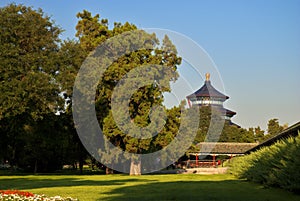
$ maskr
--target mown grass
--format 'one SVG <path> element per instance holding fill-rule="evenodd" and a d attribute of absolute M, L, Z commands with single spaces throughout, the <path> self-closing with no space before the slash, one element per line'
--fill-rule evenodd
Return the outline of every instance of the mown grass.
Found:
<path fill-rule="evenodd" d="M 0 189 L 15 189 L 29 191 L 34 193 L 43 194 L 50 196 L 58 195 L 75 197 L 80 199 L 80 201 L 116 201 L 120 200 L 124 201 L 145 200 L 191 200 L 212 201 L 216 200 L 229 201 L 238 201 L 242 200 L 247 201 L 287 201 L 285 200 L 293 201 L 300 200 L 300 196 L 291 193 L 280 189 L 270 188 L 265 188 L 260 185 L 240 180 L 228 174 L 222 175 L 196 175 L 148 175 L 138 176 L 116 175 L 70 176 L 72 175 L 48 175 L 36 176 L 32 175 L 26 176 L 0 176 Z"/>

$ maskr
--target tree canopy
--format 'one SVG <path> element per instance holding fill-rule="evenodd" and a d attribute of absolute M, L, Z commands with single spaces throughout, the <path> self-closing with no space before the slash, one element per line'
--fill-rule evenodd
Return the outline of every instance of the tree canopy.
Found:
<path fill-rule="evenodd" d="M 2 93 L 0 100 L 0 119 L 20 115 L 25 115 L 29 118 L 37 119 L 42 117 L 43 114 L 59 110 L 62 106 L 63 101 L 59 94 L 60 93 L 59 84 L 54 80 L 59 67 L 57 64 L 57 55 L 59 48 L 58 43 L 60 42 L 59 35 L 62 31 L 59 27 L 54 24 L 41 10 L 36 11 L 31 8 L 20 5 L 12 4 L 6 7 L 0 8 L 0 22 L 1 26 L 0 31 L 0 46 L 1 50 L 0 55 L 0 83 L 1 81 L 0 89 Z"/>
<path fill-rule="evenodd" d="M 133 82 L 129 83 L 122 95 L 117 97 L 117 102 L 122 101 L 129 92 L 129 88 L 133 89 L 137 86 L 130 99 L 129 106 L 129 110 L 131 122 L 139 127 L 145 127 L 154 122 L 150 120 L 150 109 L 161 104 L 162 106 L 163 98 L 162 92 L 169 91 L 169 82 L 177 79 L 178 75 L 176 71 L 177 67 L 182 60 L 177 56 L 177 52 L 175 47 L 167 36 L 163 39 L 161 46 L 155 35 L 144 32 L 136 32 L 137 36 L 133 31 L 133 36 L 143 44 L 147 44 L 147 48 L 139 49 L 121 56 L 108 67 L 105 72 L 97 87 L 96 102 L 97 115 L 99 120 L 100 125 L 103 129 L 105 135 L 112 141 L 115 146 L 119 146 L 122 150 L 139 154 L 148 152 L 154 144 L 152 143 L 153 139 L 140 139 L 129 136 L 118 128 L 111 112 L 113 92 L 124 76 L 134 69 L 139 69 L 146 65 L 151 65 L 154 70 L 150 72 L 153 77 L 158 82 L 138 87 L 137 83 L 142 83 L 145 78 L 142 71 L 136 71 L 136 75 Z M 108 29 L 108 19 L 100 19 L 100 15 L 93 16 L 87 10 L 77 15 L 80 19 L 76 27 L 77 31 L 76 36 L 78 36 L 83 49 L 87 51 L 91 50 L 106 40 L 122 33 L 137 30 L 136 26 L 127 23 L 123 24 L 119 23 L 114 23 L 113 29 Z M 120 41 L 116 41 L 116 45 L 135 45 L 135 41 L 129 41 L 122 44 Z M 157 66 L 165 66 L 163 73 Z M 164 79 L 164 84 L 157 83 L 162 82 Z"/>
<path fill-rule="evenodd" d="M 82 61 L 78 61 L 79 53 L 77 43 L 70 41 L 62 44 L 59 37 L 62 30 L 59 26 L 54 23 L 49 16 L 45 15 L 41 9 L 36 10 L 22 5 L 11 4 L 0 9 L 0 46 L 1 50 L 0 55 L 0 89 L 1 93 L 0 102 L 0 143 L 3 148 L 0 152 L 0 162 L 8 161 L 12 167 L 16 167 L 31 171 L 53 171 L 61 168 L 64 163 L 68 163 L 73 160 L 72 154 L 68 155 L 66 150 L 72 150 L 74 146 L 74 136 L 69 125 L 71 120 L 66 118 L 64 104 L 65 106 L 65 99 L 62 92 L 67 92 L 68 71 L 73 71 L 77 69 L 70 69 L 71 64 L 77 64 L 78 69 Z"/>

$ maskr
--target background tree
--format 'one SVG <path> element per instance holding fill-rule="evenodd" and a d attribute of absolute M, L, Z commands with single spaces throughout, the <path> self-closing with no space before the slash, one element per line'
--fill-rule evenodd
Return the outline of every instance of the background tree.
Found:
<path fill-rule="evenodd" d="M 199 126 L 199 130 L 198 128 L 197 134 L 194 141 L 194 144 L 196 144 L 200 142 L 204 142 L 210 125 L 211 117 L 212 113 L 211 111 L 211 107 L 201 107 L 199 111 L 200 119 Z"/>
<path fill-rule="evenodd" d="M 262 142 L 264 140 L 265 136 L 265 131 L 260 128 L 260 126 L 259 126 L 254 129 L 255 133 L 255 141 Z"/>
<path fill-rule="evenodd" d="M 254 143 L 255 141 L 255 137 L 254 130 L 253 128 L 249 128 L 248 130 L 246 129 L 240 128 L 240 138 L 239 142 Z"/>
<path fill-rule="evenodd" d="M 200 117 L 199 128 L 194 142 L 195 146 L 197 143 L 206 141 L 209 142 L 216 142 L 214 141 L 221 142 L 253 142 L 254 138 L 254 134 L 252 129 L 251 128 L 248 132 L 246 129 L 240 128 L 238 126 L 231 124 L 231 122 L 227 120 L 223 121 L 222 120 L 222 114 L 217 110 L 211 107 L 207 106 L 200 108 Z M 220 132 L 219 129 L 214 133 L 218 125 L 221 125 L 224 124 Z M 211 133 L 209 133 L 208 134 L 209 128 Z"/>
<path fill-rule="evenodd" d="M 88 53 L 82 47 L 82 46 L 79 41 L 73 40 L 69 40 L 69 39 L 62 42 L 58 53 L 58 64 L 60 67 L 59 71 L 57 73 L 56 79 L 62 89 L 62 91 L 64 98 L 65 99 L 70 100 L 66 103 L 68 104 L 72 103 L 71 102 L 72 96 L 75 79 L 80 68 L 82 64 Z M 70 113 L 73 111 L 69 111 Z"/>
<path fill-rule="evenodd" d="M 283 129 L 283 127 L 279 125 L 278 119 L 270 119 L 268 122 L 268 133 L 266 137 L 269 138 L 274 136 L 280 133 Z"/>
<path fill-rule="evenodd" d="M 230 125 L 230 122 L 226 121 L 224 125 L 224 127 L 219 141 L 222 142 L 238 142 L 242 141 L 240 140 L 242 136 L 241 135 L 241 129 L 235 125 Z"/>

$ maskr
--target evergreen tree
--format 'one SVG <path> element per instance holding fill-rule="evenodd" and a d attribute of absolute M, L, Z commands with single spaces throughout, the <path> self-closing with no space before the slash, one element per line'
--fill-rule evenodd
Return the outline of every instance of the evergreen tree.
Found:
<path fill-rule="evenodd" d="M 274 136 L 280 133 L 283 129 L 283 127 L 279 125 L 278 119 L 274 118 L 276 119 L 270 119 L 268 122 L 268 133 L 267 138 L 273 137 Z"/>
<path fill-rule="evenodd" d="M 106 135 L 115 146 L 118 146 L 127 152 L 141 154 L 146 153 L 150 150 L 153 138 L 145 139 L 140 139 L 126 135 L 118 128 L 111 112 L 111 97 L 119 81 L 128 73 L 133 69 L 137 69 L 141 66 L 150 64 L 157 70 L 151 71 L 151 75 L 160 83 L 147 85 L 139 88 L 131 96 L 129 104 L 129 109 L 131 122 L 139 127 L 145 127 L 150 124 L 154 125 L 158 122 L 152 122 L 149 116 L 151 108 L 162 105 L 163 99 L 162 92 L 170 91 L 169 82 L 175 80 L 178 76 L 176 70 L 182 59 L 176 56 L 177 52 L 175 47 L 167 36 L 163 40 L 160 46 L 159 41 L 153 34 L 148 34 L 145 32 L 140 32 L 135 37 L 147 45 L 148 49 L 143 49 L 123 55 L 107 68 L 102 78 L 99 83 L 96 94 L 96 104 L 97 116 L 101 127 Z M 76 27 L 77 31 L 76 36 L 79 37 L 81 47 L 86 51 L 92 50 L 104 41 L 125 32 L 137 30 L 136 26 L 128 23 L 123 24 L 119 23 L 114 23 L 113 29 L 108 29 L 108 19 L 100 19 L 99 15 L 92 16 L 90 12 L 84 10 L 82 13 L 78 13 L 77 17 L 80 19 Z M 123 101 L 126 91 L 123 91 L 124 97 L 121 92 L 116 98 L 117 102 Z M 141 71 L 135 79 L 138 83 L 143 81 L 142 72 Z M 166 67 L 163 72 L 157 65 Z M 102 159 L 106 159 L 108 163 L 111 160 L 102 155 Z M 133 82 L 130 87 L 135 87 Z M 135 45 L 133 44 L 125 44 L 128 45 Z M 131 41 L 135 43 L 138 41 Z M 123 116 L 122 114 L 117 116 Z"/>
<path fill-rule="evenodd" d="M 264 132 L 265 134 L 264 130 L 261 130 L 261 128 L 259 126 L 254 129 L 255 131 L 255 141 L 262 142 L 263 141 L 265 137 Z"/>
<path fill-rule="evenodd" d="M 241 135 L 239 142 L 253 143 L 255 142 L 255 138 L 254 129 L 252 128 L 247 129 L 249 130 L 244 129 L 240 129 L 240 137 Z"/>

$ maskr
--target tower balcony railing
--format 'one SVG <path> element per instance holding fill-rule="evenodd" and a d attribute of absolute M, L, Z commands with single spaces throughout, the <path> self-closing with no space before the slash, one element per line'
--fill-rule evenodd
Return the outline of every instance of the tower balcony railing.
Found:
<path fill-rule="evenodd" d="M 188 160 L 186 161 L 182 161 L 176 166 L 181 166 L 179 167 L 184 169 L 188 168 L 215 168 L 219 166 L 220 165 L 222 165 L 223 161 L 219 160 Z"/>
<path fill-rule="evenodd" d="M 203 105 L 216 105 L 223 106 L 223 102 L 222 101 L 214 100 L 194 100 L 193 99 L 192 104 Z"/>

